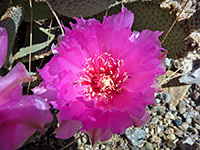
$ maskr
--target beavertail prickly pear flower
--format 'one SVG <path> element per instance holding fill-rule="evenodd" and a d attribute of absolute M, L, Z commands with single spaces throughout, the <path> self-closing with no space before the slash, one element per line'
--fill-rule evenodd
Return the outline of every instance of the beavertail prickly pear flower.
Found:
<path fill-rule="evenodd" d="M 60 125 L 56 132 L 58 137 L 63 138 L 67 138 L 79 131 L 87 132 L 94 144 L 98 140 L 103 141 L 109 139 L 113 134 L 124 133 L 125 129 L 133 125 L 136 127 L 143 125 L 150 119 L 149 114 L 145 111 L 146 105 L 155 105 L 154 94 L 156 90 L 156 77 L 166 72 L 164 62 L 166 55 L 158 38 L 163 32 L 156 31 L 144 30 L 140 33 L 136 31 L 132 33 L 131 28 L 134 17 L 133 13 L 122 6 L 122 11 L 116 15 L 108 17 L 106 15 L 102 23 L 94 19 L 85 20 L 76 18 L 77 24 L 71 24 L 72 30 L 64 27 L 66 32 L 65 36 L 60 37 L 61 41 L 58 43 L 58 47 L 53 49 L 54 55 L 50 62 L 46 64 L 44 68 L 39 71 L 44 80 L 39 87 L 34 89 L 34 93 L 48 98 L 51 104 L 56 108 L 60 110 L 58 117 Z"/>
<path fill-rule="evenodd" d="M 52 118 L 49 110 L 49 106 L 47 102 L 43 99 L 38 96 L 33 96 L 29 95 L 25 96 L 22 96 L 22 88 L 21 84 L 31 80 L 31 79 L 28 75 L 28 73 L 25 68 L 21 63 L 18 63 L 6 76 L 2 77 L 0 75 L 0 150 L 14 150 L 20 147 L 35 131 L 40 130 L 44 130 L 45 123 L 50 122 Z M 4 39 L 2 32 L 2 28 L 0 28 L 0 55 L 0 64 L 3 64 L 6 55 L 7 49 L 7 41 L 8 43 L 6 31 L 3 28 L 3 34 L 4 32 L 6 37 Z"/>

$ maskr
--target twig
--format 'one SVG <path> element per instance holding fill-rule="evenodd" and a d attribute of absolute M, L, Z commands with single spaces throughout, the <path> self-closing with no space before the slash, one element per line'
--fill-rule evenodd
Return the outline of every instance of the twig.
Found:
<path fill-rule="evenodd" d="M 60 27 L 62 34 L 63 35 L 64 35 L 64 31 L 61 24 L 59 19 L 58 18 L 58 17 L 53 9 L 48 1 L 49 0 L 45 0 L 45 1 L 52 12 L 52 13 L 56 19 Z"/>
<path fill-rule="evenodd" d="M 47 40 L 48 42 L 50 38 L 51 28 L 53 20 L 51 20 L 49 27 L 49 32 Z M 44 60 L 44 57 L 41 61 L 39 66 L 38 69 L 40 69 Z M 48 48 L 50 43 L 49 43 L 45 51 L 45 54 L 47 52 Z M 38 71 L 37 70 L 37 72 L 38 72 Z"/>
<path fill-rule="evenodd" d="M 29 0 L 30 9 L 31 13 L 31 17 L 30 28 L 30 48 L 29 61 L 29 75 L 31 72 L 31 59 L 32 55 L 31 57 L 32 49 L 32 24 L 33 18 L 32 5 L 32 0 Z M 27 91 L 27 96 L 28 94 L 30 89 L 31 81 L 29 81 Z"/>
<path fill-rule="evenodd" d="M 167 32 L 163 39 L 162 39 L 161 43 L 163 43 L 166 38 L 173 27 L 177 21 L 180 17 L 180 16 L 185 8 L 187 4 L 189 1 L 190 0 L 187 0 L 181 11 L 176 19 L 173 23 L 170 28 Z"/>

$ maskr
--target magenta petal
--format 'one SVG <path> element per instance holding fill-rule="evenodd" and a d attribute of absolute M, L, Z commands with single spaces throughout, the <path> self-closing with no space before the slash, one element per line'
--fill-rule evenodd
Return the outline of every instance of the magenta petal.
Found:
<path fill-rule="evenodd" d="M 25 68 L 21 63 L 19 63 L 4 77 L 0 78 L 0 84 L 1 82 L 0 91 L 0 105 L 1 105 L 8 101 L 12 99 L 13 100 L 18 100 L 22 94 L 22 89 L 21 84 L 31 80 L 31 79 L 28 75 L 28 73 Z"/>
<path fill-rule="evenodd" d="M 79 121 L 71 120 L 66 120 L 64 121 L 59 125 L 62 126 L 55 131 L 56 135 L 56 137 L 60 138 L 65 139 L 72 137 L 75 133 L 77 133 L 80 128 L 81 128 L 81 124 L 83 124 Z"/>
<path fill-rule="evenodd" d="M 129 30 L 132 26 L 134 19 L 134 14 L 130 11 L 125 8 L 123 4 L 122 7 L 122 11 L 120 12 L 116 15 L 109 16 L 108 19 L 106 15 L 104 18 L 103 24 L 106 23 L 107 23 L 111 26 L 109 27 L 113 27 L 112 31 L 113 30 L 120 30 L 122 28 L 129 28 Z"/>
<path fill-rule="evenodd" d="M 49 105 L 42 99 L 38 97 L 32 96 L 23 96 L 20 101 L 9 101 L 1 106 L 0 109 L 0 149 L 15 149 L 21 146 L 35 131 L 44 129 L 44 125 L 52 120 L 52 117 L 49 111 Z"/>
<path fill-rule="evenodd" d="M 0 27 L 0 68 L 1 68 L 3 64 L 6 57 L 8 45 L 8 37 L 7 33 L 6 28 L 4 28 Z"/>

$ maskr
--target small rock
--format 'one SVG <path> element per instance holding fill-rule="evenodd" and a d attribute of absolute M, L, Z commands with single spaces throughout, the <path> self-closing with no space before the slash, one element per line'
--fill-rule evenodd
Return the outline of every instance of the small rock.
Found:
<path fill-rule="evenodd" d="M 172 111 L 176 111 L 176 107 L 172 104 L 169 104 L 169 109 Z"/>
<path fill-rule="evenodd" d="M 160 102 L 161 100 L 157 98 L 155 99 L 156 103 L 156 104 L 160 104 Z"/>
<path fill-rule="evenodd" d="M 166 57 L 165 62 L 166 65 L 169 69 L 172 64 L 172 59 L 168 58 L 167 59 Z"/>
<path fill-rule="evenodd" d="M 132 128 L 128 128 L 125 132 L 125 134 L 129 140 L 130 140 L 133 145 L 133 146 L 137 146 L 137 147 L 141 145 L 144 141 L 144 140 L 146 137 L 146 132 L 143 130 L 139 128 L 135 128 L 137 129 L 130 127 Z"/>
<path fill-rule="evenodd" d="M 175 117 L 171 112 L 167 112 L 165 116 L 166 119 L 170 119 L 175 120 Z"/>
<path fill-rule="evenodd" d="M 193 145 L 194 143 L 194 141 L 189 137 L 187 137 L 183 142 L 183 144 Z"/>
<path fill-rule="evenodd" d="M 189 125 L 185 122 L 183 122 L 181 126 L 182 126 L 185 131 L 187 131 L 189 127 Z"/>
<path fill-rule="evenodd" d="M 171 95 L 167 93 L 163 93 L 160 95 L 160 99 L 165 103 L 169 103 L 171 98 Z"/>
<path fill-rule="evenodd" d="M 182 108 L 183 106 L 185 108 L 187 104 L 186 103 L 184 100 L 180 100 L 179 105 L 178 103 L 178 108 Z"/>
<path fill-rule="evenodd" d="M 194 125 L 194 126 L 196 129 L 200 131 L 200 124 L 199 126 L 196 122 Z"/>
<path fill-rule="evenodd" d="M 175 135 L 179 137 L 183 137 L 183 131 L 178 129 L 175 130 Z"/>
<path fill-rule="evenodd" d="M 176 138 L 175 134 L 170 134 L 166 137 L 171 140 L 175 140 Z"/>
<path fill-rule="evenodd" d="M 190 110 L 192 111 L 188 111 L 183 114 L 183 117 L 186 118 L 193 118 L 198 115 L 198 114 L 199 113 L 194 110 Z"/>
<path fill-rule="evenodd" d="M 167 139 L 167 146 L 172 149 L 174 149 L 176 146 L 175 142 L 174 144 L 173 141 L 169 139 L 168 141 Z"/>
<path fill-rule="evenodd" d="M 154 150 L 153 144 L 152 144 L 149 142 L 148 141 L 145 145 L 145 149 L 148 150 Z"/>
<path fill-rule="evenodd" d="M 190 72 L 183 75 L 179 78 L 180 83 L 191 84 L 200 84 L 200 67 L 195 70 L 191 71 Z"/>
<path fill-rule="evenodd" d="M 158 106 L 160 112 L 162 116 L 166 113 L 166 107 L 164 106 Z"/>
<path fill-rule="evenodd" d="M 182 114 L 186 112 L 186 108 L 184 107 L 180 107 L 178 110 L 179 113 Z"/>
<path fill-rule="evenodd" d="M 182 119 L 179 115 L 177 118 L 175 118 L 174 122 L 176 126 L 180 126 L 182 123 Z"/>
<path fill-rule="evenodd" d="M 158 134 L 163 130 L 158 126 L 156 126 L 155 133 Z"/>
<path fill-rule="evenodd" d="M 192 123 L 192 119 L 188 117 L 187 119 L 186 117 L 186 122 L 187 124 L 191 124 Z"/>

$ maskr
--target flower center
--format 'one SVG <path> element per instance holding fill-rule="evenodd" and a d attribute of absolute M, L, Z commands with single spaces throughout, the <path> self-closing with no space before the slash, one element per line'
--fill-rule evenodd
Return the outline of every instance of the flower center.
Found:
<path fill-rule="evenodd" d="M 79 74 L 80 76 L 81 81 L 79 81 L 80 85 L 82 86 L 86 86 L 86 88 L 84 88 L 83 93 L 90 99 L 94 98 L 97 100 L 104 100 L 106 101 L 112 98 L 113 93 L 115 93 L 119 94 L 122 88 L 121 87 L 122 83 L 128 78 L 127 73 L 128 72 L 122 72 L 121 73 L 120 68 L 123 64 L 123 60 L 118 60 L 120 59 L 114 60 L 109 53 L 105 53 L 102 55 L 98 56 L 94 55 L 96 56 L 93 58 L 86 59 L 85 67 L 81 73 Z"/>

